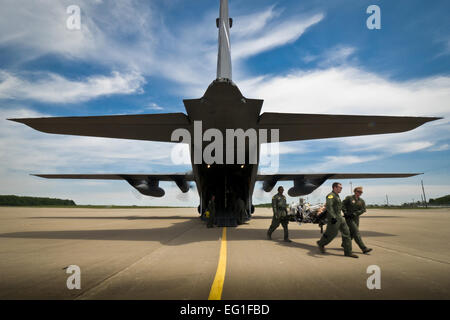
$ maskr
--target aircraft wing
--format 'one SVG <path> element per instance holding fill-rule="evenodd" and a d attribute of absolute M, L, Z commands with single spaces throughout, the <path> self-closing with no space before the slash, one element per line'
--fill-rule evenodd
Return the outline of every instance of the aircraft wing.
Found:
<path fill-rule="evenodd" d="M 37 130 L 48 133 L 59 134 L 127 139 L 146 140 L 167 142 L 171 142 L 171 135 L 174 130 L 180 128 L 188 128 L 190 124 L 188 117 L 183 113 L 165 113 L 163 114 L 118 115 L 110 116 L 67 117 L 28 118 L 12 119 L 7 119 L 9 120 L 25 124 Z"/>
<path fill-rule="evenodd" d="M 134 180 L 152 179 L 160 181 L 174 181 L 174 179 L 181 178 L 185 179 L 188 181 L 194 181 L 194 176 L 189 173 L 165 173 L 163 174 L 33 174 L 31 175 L 49 179 L 85 179 L 108 180 L 125 180 L 129 179 Z"/>
<path fill-rule="evenodd" d="M 263 190 L 267 192 L 271 191 L 278 181 L 294 181 L 294 186 L 288 190 L 288 194 L 293 197 L 310 194 L 327 180 L 332 179 L 346 179 L 377 178 L 402 178 L 409 177 L 421 174 L 422 173 L 318 173 L 310 174 L 296 173 L 292 174 L 288 173 L 283 173 L 279 174 L 258 174 L 256 178 L 257 181 L 263 181 Z"/>
<path fill-rule="evenodd" d="M 286 141 L 317 139 L 340 137 L 365 135 L 395 133 L 407 131 L 411 130 L 427 122 L 439 119 L 439 117 L 417 117 L 395 116 L 371 116 L 349 115 L 298 114 L 294 113 L 278 113 L 266 112 L 260 115 L 258 125 L 260 129 L 279 129 L 279 142 Z"/>
<path fill-rule="evenodd" d="M 174 181 L 183 193 L 187 192 L 190 188 L 189 182 L 194 181 L 194 177 L 192 173 L 165 173 L 163 174 L 31 174 L 35 176 L 50 179 L 85 179 L 108 180 L 125 180 L 127 182 L 141 193 L 148 196 L 161 197 L 165 194 L 164 190 L 158 186 L 160 181 Z"/>
<path fill-rule="evenodd" d="M 257 174 L 257 181 L 263 181 L 275 178 L 279 181 L 286 181 L 298 179 L 321 179 L 326 177 L 328 179 L 350 179 L 373 178 L 403 178 L 418 175 L 423 173 L 319 173 L 309 174 L 297 173 L 293 174 L 287 173 L 283 174 Z"/>

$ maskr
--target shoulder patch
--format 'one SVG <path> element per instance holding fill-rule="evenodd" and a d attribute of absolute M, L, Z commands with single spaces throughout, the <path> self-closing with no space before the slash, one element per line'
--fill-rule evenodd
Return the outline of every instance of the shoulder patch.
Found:
<path fill-rule="evenodd" d="M 329 199 L 333 199 L 333 195 L 332 194 L 328 195 L 327 199 L 328 198 Z"/>

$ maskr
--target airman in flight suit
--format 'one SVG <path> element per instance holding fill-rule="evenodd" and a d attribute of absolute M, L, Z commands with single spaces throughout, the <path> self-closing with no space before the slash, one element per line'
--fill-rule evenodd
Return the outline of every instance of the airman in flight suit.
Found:
<path fill-rule="evenodd" d="M 364 254 L 373 250 L 366 247 L 361 238 L 359 230 L 359 216 L 366 212 L 365 201 L 360 197 L 363 192 L 363 187 L 356 187 L 354 190 L 354 195 L 346 197 L 343 202 L 342 212 L 343 211 L 345 219 L 350 231 L 351 239 L 354 239 Z"/>
<path fill-rule="evenodd" d="M 317 243 L 321 252 L 325 254 L 325 246 L 331 242 L 335 238 L 339 230 L 342 235 L 342 242 L 344 249 L 344 254 L 349 257 L 358 258 L 358 256 L 352 253 L 352 246 L 349 229 L 344 219 L 341 214 L 342 204 L 339 195 L 342 189 L 342 184 L 335 182 L 332 186 L 333 191 L 327 195 L 326 199 L 327 221 L 327 226 L 325 232 Z"/>
<path fill-rule="evenodd" d="M 287 205 L 286 198 L 283 194 L 284 188 L 280 186 L 277 194 L 273 196 L 272 201 L 273 217 L 271 225 L 267 233 L 267 238 L 271 241 L 271 236 L 273 232 L 281 224 L 284 230 L 284 242 L 292 242 L 288 237 L 288 225 L 289 221 L 287 209 Z"/>

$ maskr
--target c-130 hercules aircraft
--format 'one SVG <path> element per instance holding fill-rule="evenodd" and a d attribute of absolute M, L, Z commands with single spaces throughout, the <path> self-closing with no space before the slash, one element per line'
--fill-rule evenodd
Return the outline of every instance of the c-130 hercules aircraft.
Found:
<path fill-rule="evenodd" d="M 393 133 L 411 130 L 427 122 L 439 119 L 435 117 L 364 116 L 346 115 L 279 113 L 267 112 L 260 114 L 263 100 L 245 98 L 232 80 L 232 74 L 230 48 L 230 30 L 232 23 L 228 13 L 228 0 L 220 0 L 220 14 L 216 22 L 218 29 L 218 49 L 217 78 L 210 84 L 202 98 L 184 100 L 186 113 L 173 113 L 105 116 L 33 118 L 10 119 L 46 133 L 154 141 L 173 142 L 172 133 L 177 129 L 186 129 L 194 137 L 194 122 L 201 121 L 202 126 L 201 133 L 213 128 L 219 129 L 224 137 L 227 129 L 279 130 L 279 142 L 352 136 Z M 263 191 L 270 192 L 279 181 L 293 181 L 294 185 L 287 193 L 292 197 L 310 194 L 328 179 L 383 178 L 413 177 L 416 173 L 332 173 L 258 174 L 258 169 L 261 141 L 257 141 L 257 162 L 250 161 L 248 154 L 250 143 L 245 142 L 245 160 L 240 163 L 206 163 L 203 159 L 194 162 L 194 143 L 190 143 L 192 171 L 188 173 L 158 174 L 36 174 L 36 176 L 53 179 L 94 179 L 125 180 L 142 194 L 161 198 L 165 192 L 159 185 L 159 181 L 174 181 L 182 192 L 189 192 L 191 181 L 195 182 L 200 199 L 199 212 L 204 212 L 208 200 L 213 193 L 216 198 L 217 221 L 219 226 L 235 226 L 236 222 L 232 210 L 233 206 L 232 199 L 241 198 L 245 203 L 249 211 L 253 213 L 252 197 L 256 181 L 263 181 Z M 233 144 L 231 150 L 225 146 L 226 153 L 237 151 Z M 202 140 L 200 152 L 207 146 Z"/>

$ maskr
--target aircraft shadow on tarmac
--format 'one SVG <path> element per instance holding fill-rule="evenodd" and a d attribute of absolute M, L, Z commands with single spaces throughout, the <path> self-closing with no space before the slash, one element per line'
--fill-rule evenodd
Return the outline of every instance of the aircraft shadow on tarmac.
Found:
<path fill-rule="evenodd" d="M 68 219 L 81 220 L 86 219 L 97 220 L 162 220 L 179 219 L 183 220 L 198 219 L 198 217 L 175 216 L 88 216 L 84 217 L 78 216 L 44 216 L 40 217 L 30 217 L 27 219 Z"/>
<path fill-rule="evenodd" d="M 50 239 L 96 240 L 117 241 L 152 241 L 159 242 L 164 245 L 181 245 L 194 242 L 209 241 L 215 241 L 220 239 L 221 235 L 221 228 L 217 228 L 207 229 L 204 222 L 197 218 L 182 218 L 187 221 L 176 222 L 167 227 L 152 227 L 137 229 L 114 229 L 80 230 L 38 231 L 15 232 L 0 234 L 0 238 Z M 262 240 L 266 239 L 266 233 L 270 223 L 268 223 L 267 228 L 261 229 L 229 228 L 227 235 L 227 241 L 247 241 Z M 302 239 L 318 239 L 322 236 L 319 230 L 309 230 L 301 229 L 301 227 L 294 226 L 289 229 L 290 238 L 294 241 L 298 241 Z M 363 238 L 372 237 L 377 237 L 396 236 L 392 234 L 364 230 L 360 232 Z M 275 241 L 282 236 L 282 230 L 277 229 L 272 236 Z M 113 217 L 116 219 L 127 219 L 130 217 Z M 309 249 L 306 244 L 304 248 Z"/>
<path fill-rule="evenodd" d="M 95 219 L 104 220 L 163 220 L 178 219 L 185 220 L 194 219 L 198 219 L 198 217 L 192 216 L 193 217 L 179 216 L 83 216 L 43 216 L 39 217 L 30 217 L 26 219 L 70 219 L 79 220 L 88 219 L 97 220 Z M 263 219 L 270 220 L 273 218 L 270 216 L 253 216 L 252 219 Z"/>

